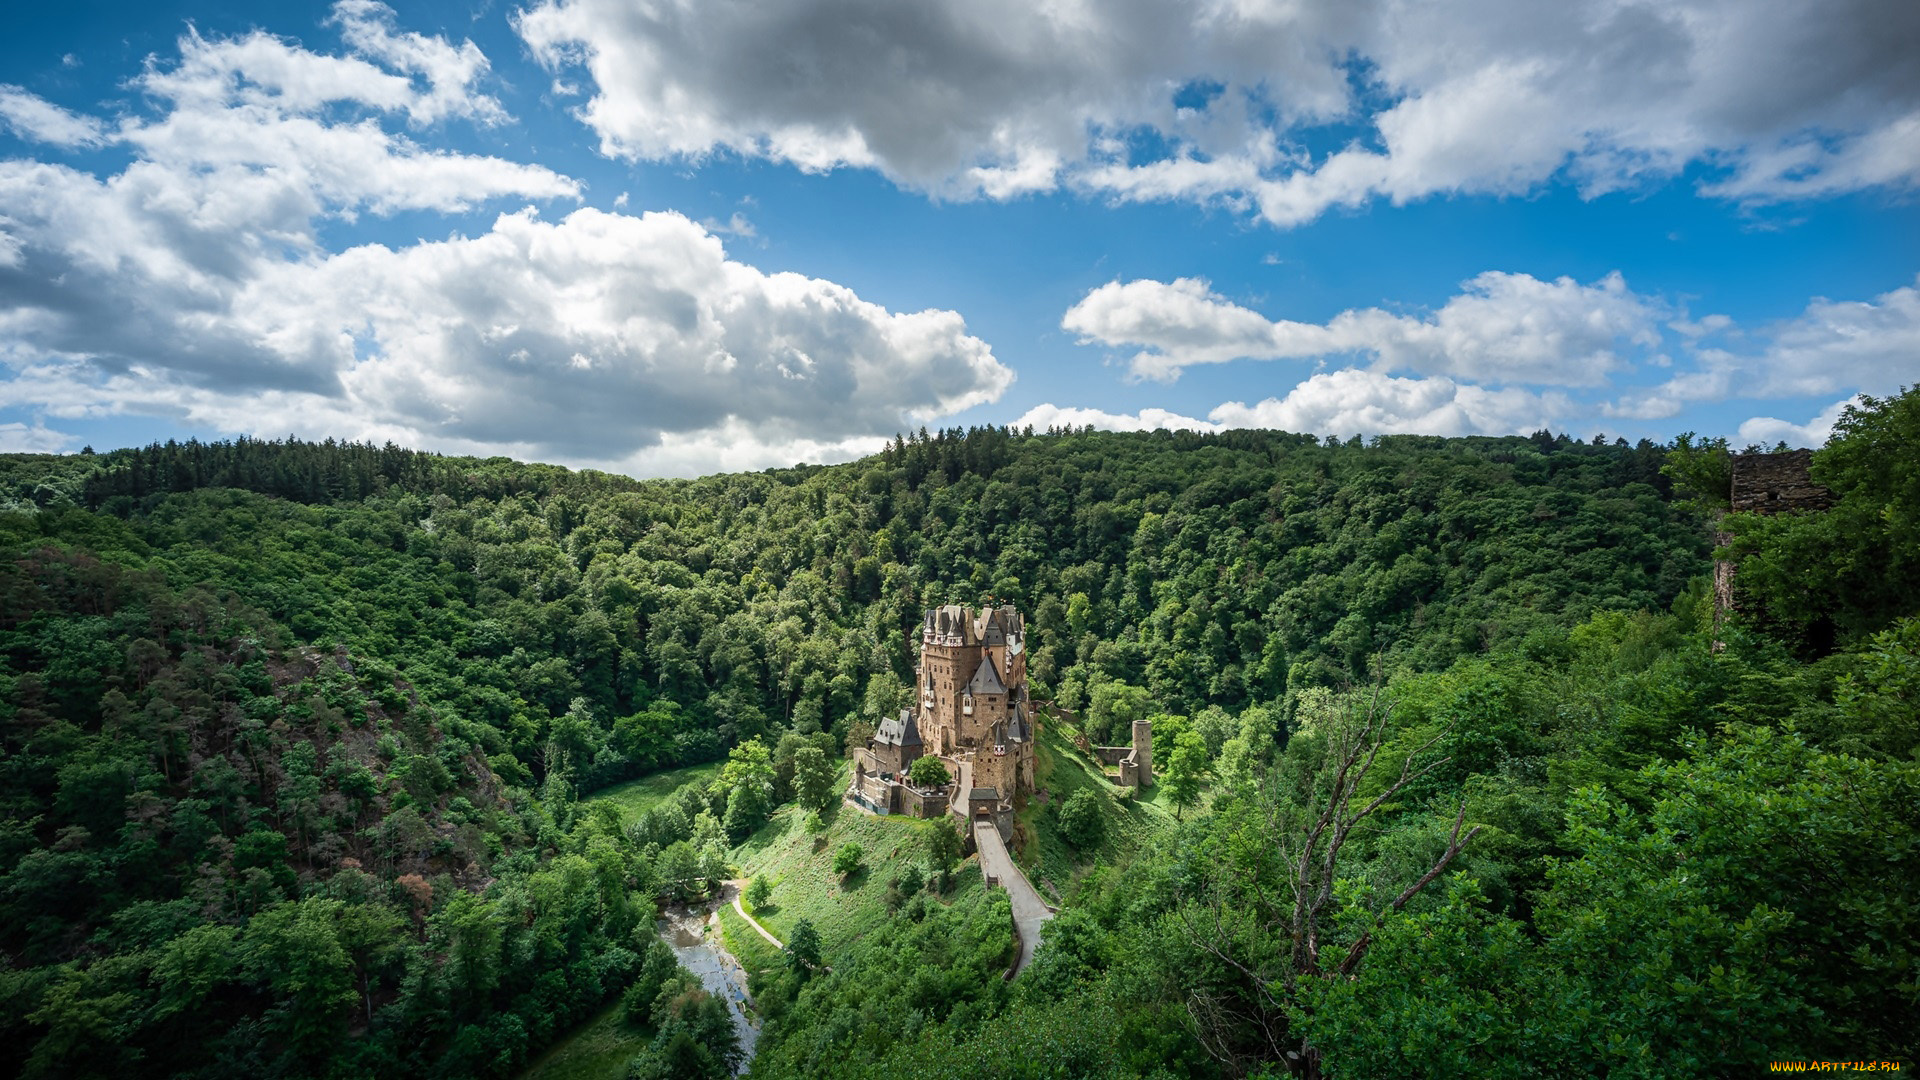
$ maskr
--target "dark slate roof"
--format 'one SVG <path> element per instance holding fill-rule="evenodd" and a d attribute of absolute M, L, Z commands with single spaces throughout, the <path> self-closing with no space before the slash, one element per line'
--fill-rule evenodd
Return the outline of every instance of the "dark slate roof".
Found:
<path fill-rule="evenodd" d="M 950 634 L 960 637 L 965 644 L 977 643 L 969 610 L 962 605 L 943 605 L 927 611 L 924 623 L 925 629 L 944 635 Z"/>
<path fill-rule="evenodd" d="M 911 746 L 924 745 L 912 709 L 903 709 L 899 717 L 883 720 L 876 731 L 874 737 L 875 741 L 886 744 L 902 746 Z"/>
<path fill-rule="evenodd" d="M 966 687 L 967 692 L 975 694 L 1004 694 L 1008 692 L 991 659 L 984 657 Z"/>
<path fill-rule="evenodd" d="M 997 788 L 989 787 L 984 788 L 974 788 L 969 791 L 969 800 L 982 799 L 997 801 L 998 795 Z"/>

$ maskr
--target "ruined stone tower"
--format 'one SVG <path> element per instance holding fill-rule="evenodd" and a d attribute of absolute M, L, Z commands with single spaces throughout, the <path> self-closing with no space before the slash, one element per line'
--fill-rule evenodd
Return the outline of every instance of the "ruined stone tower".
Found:
<path fill-rule="evenodd" d="M 1832 505 L 1831 493 L 1811 479 L 1812 450 L 1803 449 L 1773 454 L 1740 454 L 1732 455 L 1729 497 L 1730 512 L 1764 514 L 1818 512 Z M 1720 628 L 1727 615 L 1737 605 L 1734 585 L 1737 563 L 1718 559 L 1713 566 L 1714 631 L 1711 649 L 1721 651 Z M 1732 542 L 1732 535 L 1717 526 L 1714 539 L 1716 547 L 1725 547 Z"/>
<path fill-rule="evenodd" d="M 1138 787 L 1147 787 L 1153 785 L 1153 771 L 1151 721 L 1144 719 L 1137 719 L 1132 722 L 1132 742 L 1134 750 L 1131 757 L 1132 775 L 1128 776 L 1127 762 L 1122 763 L 1123 782 Z"/>

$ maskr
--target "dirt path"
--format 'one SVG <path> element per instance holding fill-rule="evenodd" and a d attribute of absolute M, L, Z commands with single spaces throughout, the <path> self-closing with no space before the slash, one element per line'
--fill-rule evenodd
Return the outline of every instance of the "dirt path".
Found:
<path fill-rule="evenodd" d="M 778 948 L 785 950 L 785 945 L 753 917 L 745 911 L 741 901 L 741 897 L 749 879 L 732 879 L 724 882 L 732 891 L 731 903 L 735 911 L 764 938 Z"/>

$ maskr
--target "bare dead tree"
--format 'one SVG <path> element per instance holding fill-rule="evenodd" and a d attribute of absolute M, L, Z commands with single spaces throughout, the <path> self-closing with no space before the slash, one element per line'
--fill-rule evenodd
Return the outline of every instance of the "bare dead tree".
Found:
<path fill-rule="evenodd" d="M 1263 961 L 1235 954 L 1223 897 L 1214 897 L 1211 926 L 1199 925 L 1190 909 L 1181 912 L 1193 942 L 1243 975 L 1254 985 L 1259 1009 L 1233 1008 L 1214 995 L 1195 991 L 1187 1006 L 1204 1048 L 1231 1071 L 1245 1070 L 1244 1055 L 1235 1050 L 1235 1035 L 1255 1035 L 1298 1076 L 1319 1076 L 1319 1053 L 1284 1023 L 1287 1008 L 1302 1001 L 1303 980 L 1351 977 L 1370 947 L 1374 932 L 1389 914 L 1398 912 L 1446 868 L 1481 829 L 1477 825 L 1462 833 L 1467 803 L 1462 799 L 1444 850 L 1427 871 L 1395 897 L 1345 951 L 1330 972 L 1322 960 L 1323 936 L 1340 870 L 1341 856 L 1358 829 L 1405 789 L 1452 759 L 1432 753 L 1453 728 L 1446 726 L 1400 758 L 1398 774 L 1371 798 L 1354 805 L 1390 740 L 1393 706 L 1376 684 L 1359 711 L 1331 731 L 1324 758 L 1300 786 L 1298 802 L 1276 797 L 1263 798 L 1267 824 L 1289 881 L 1290 903 L 1277 904 L 1259 932 L 1285 936 L 1286 947 Z"/>

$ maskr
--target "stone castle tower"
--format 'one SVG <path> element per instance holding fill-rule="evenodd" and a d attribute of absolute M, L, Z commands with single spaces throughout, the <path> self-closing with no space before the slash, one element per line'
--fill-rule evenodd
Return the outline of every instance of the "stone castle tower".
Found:
<path fill-rule="evenodd" d="M 993 789 L 1001 801 L 1011 800 L 1016 792 L 1031 793 L 1034 786 L 1033 720 L 1028 702 L 1024 619 L 1010 604 L 978 612 L 956 604 L 926 611 L 920 631 L 921 653 L 916 675 L 918 702 L 915 710 L 918 730 L 927 741 L 927 751 L 961 764 L 960 785 L 973 790 Z"/>
<path fill-rule="evenodd" d="M 946 811 L 967 818 L 1010 811 L 1016 796 L 1033 793 L 1035 782 L 1034 722 L 1027 692 L 1027 663 L 1024 620 L 1014 606 L 1004 605 L 979 611 L 956 604 L 927 610 L 918 632 L 920 651 L 915 676 L 915 705 L 882 723 L 864 747 L 855 752 L 855 774 L 847 796 L 870 811 L 932 817 Z M 953 783 L 943 788 L 918 789 L 906 776 L 913 762 L 923 756 L 935 756 L 946 766 Z"/>

